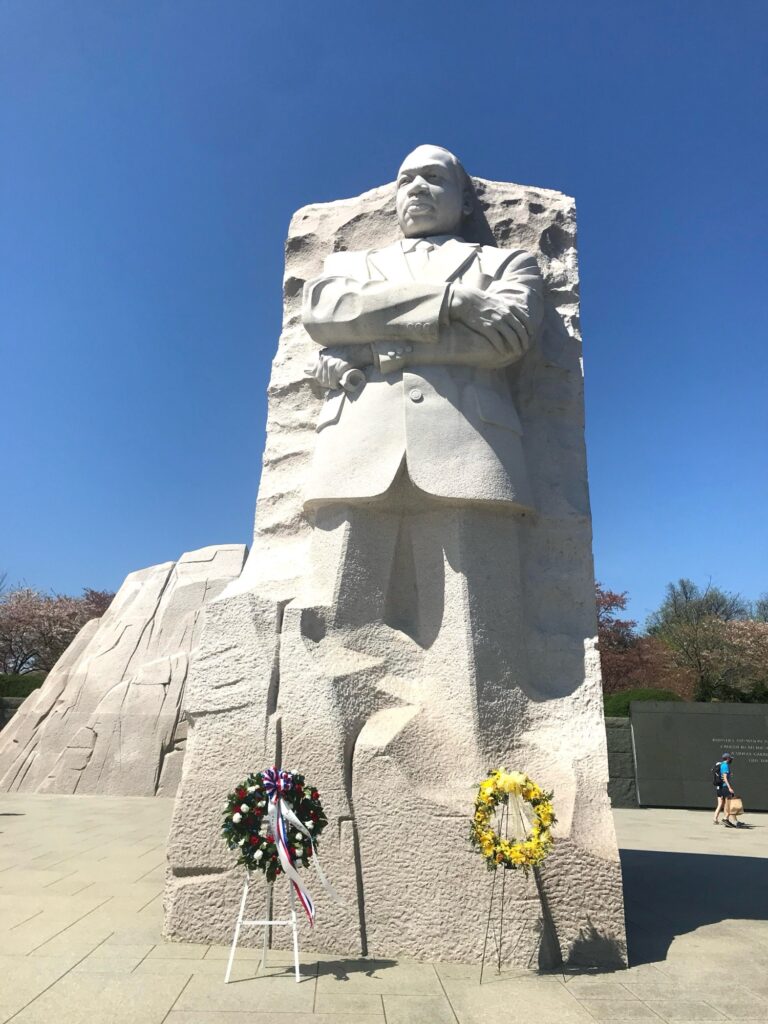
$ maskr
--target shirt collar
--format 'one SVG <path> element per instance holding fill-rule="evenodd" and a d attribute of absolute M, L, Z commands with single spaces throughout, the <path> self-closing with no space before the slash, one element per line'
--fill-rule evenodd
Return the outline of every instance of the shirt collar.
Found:
<path fill-rule="evenodd" d="M 468 244 L 461 237 L 453 234 L 438 234 L 440 235 L 427 236 L 420 238 L 403 238 L 400 243 L 404 252 L 412 252 L 419 242 L 424 241 L 431 243 L 434 247 L 441 246 L 448 241 L 455 241 L 464 244 Z"/>

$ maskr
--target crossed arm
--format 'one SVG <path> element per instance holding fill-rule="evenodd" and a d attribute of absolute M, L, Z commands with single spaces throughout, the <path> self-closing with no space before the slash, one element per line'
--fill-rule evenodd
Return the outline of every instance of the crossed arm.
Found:
<path fill-rule="evenodd" d="M 542 292 L 543 287 L 536 260 L 524 253 L 513 254 L 498 278 L 482 289 L 459 283 L 395 283 L 384 281 L 361 282 L 348 277 L 326 275 L 305 285 L 303 322 L 312 339 L 326 347 L 307 371 L 326 387 L 337 387 L 345 368 L 375 365 L 385 374 L 412 365 L 442 364 L 500 368 L 516 361 L 528 350 L 540 323 L 543 310 Z"/>

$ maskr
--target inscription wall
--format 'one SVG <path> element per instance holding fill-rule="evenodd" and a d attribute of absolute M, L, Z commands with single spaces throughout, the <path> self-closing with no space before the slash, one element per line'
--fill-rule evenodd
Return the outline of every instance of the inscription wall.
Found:
<path fill-rule="evenodd" d="M 687 807 L 713 807 L 715 798 L 711 774 L 712 767 L 725 751 L 733 754 L 732 777 L 734 790 L 742 799 L 747 810 L 768 810 L 768 705 L 745 704 L 648 702 L 633 702 L 630 711 L 639 805 L 648 806 Z"/>

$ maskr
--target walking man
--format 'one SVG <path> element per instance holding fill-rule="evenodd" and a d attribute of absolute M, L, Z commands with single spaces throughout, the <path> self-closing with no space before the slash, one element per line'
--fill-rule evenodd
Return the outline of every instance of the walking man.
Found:
<path fill-rule="evenodd" d="M 728 827 L 737 827 L 737 823 L 730 820 L 730 802 L 734 794 L 730 779 L 731 771 L 730 766 L 733 759 L 731 754 L 726 752 L 717 766 L 719 776 L 719 780 L 716 784 L 717 801 L 714 818 L 714 823 L 719 824 L 720 813 L 724 813 L 724 824 Z"/>

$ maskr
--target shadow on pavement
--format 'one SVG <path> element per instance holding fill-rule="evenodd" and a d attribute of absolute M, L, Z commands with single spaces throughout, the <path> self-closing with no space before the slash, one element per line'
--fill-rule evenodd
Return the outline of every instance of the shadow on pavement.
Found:
<path fill-rule="evenodd" d="M 620 850 L 623 876 L 629 960 L 631 966 L 665 960 L 673 939 L 701 927 L 728 920 L 751 919 L 768 920 L 768 859 L 761 858 L 656 851 Z"/>
<path fill-rule="evenodd" d="M 348 981 L 351 974 L 362 973 L 369 977 L 374 977 L 375 971 L 397 966 L 398 961 L 389 959 L 371 959 L 350 957 L 349 959 L 341 958 L 337 960 L 321 961 L 318 966 L 319 974 L 323 975 L 332 974 L 337 981 Z"/>

